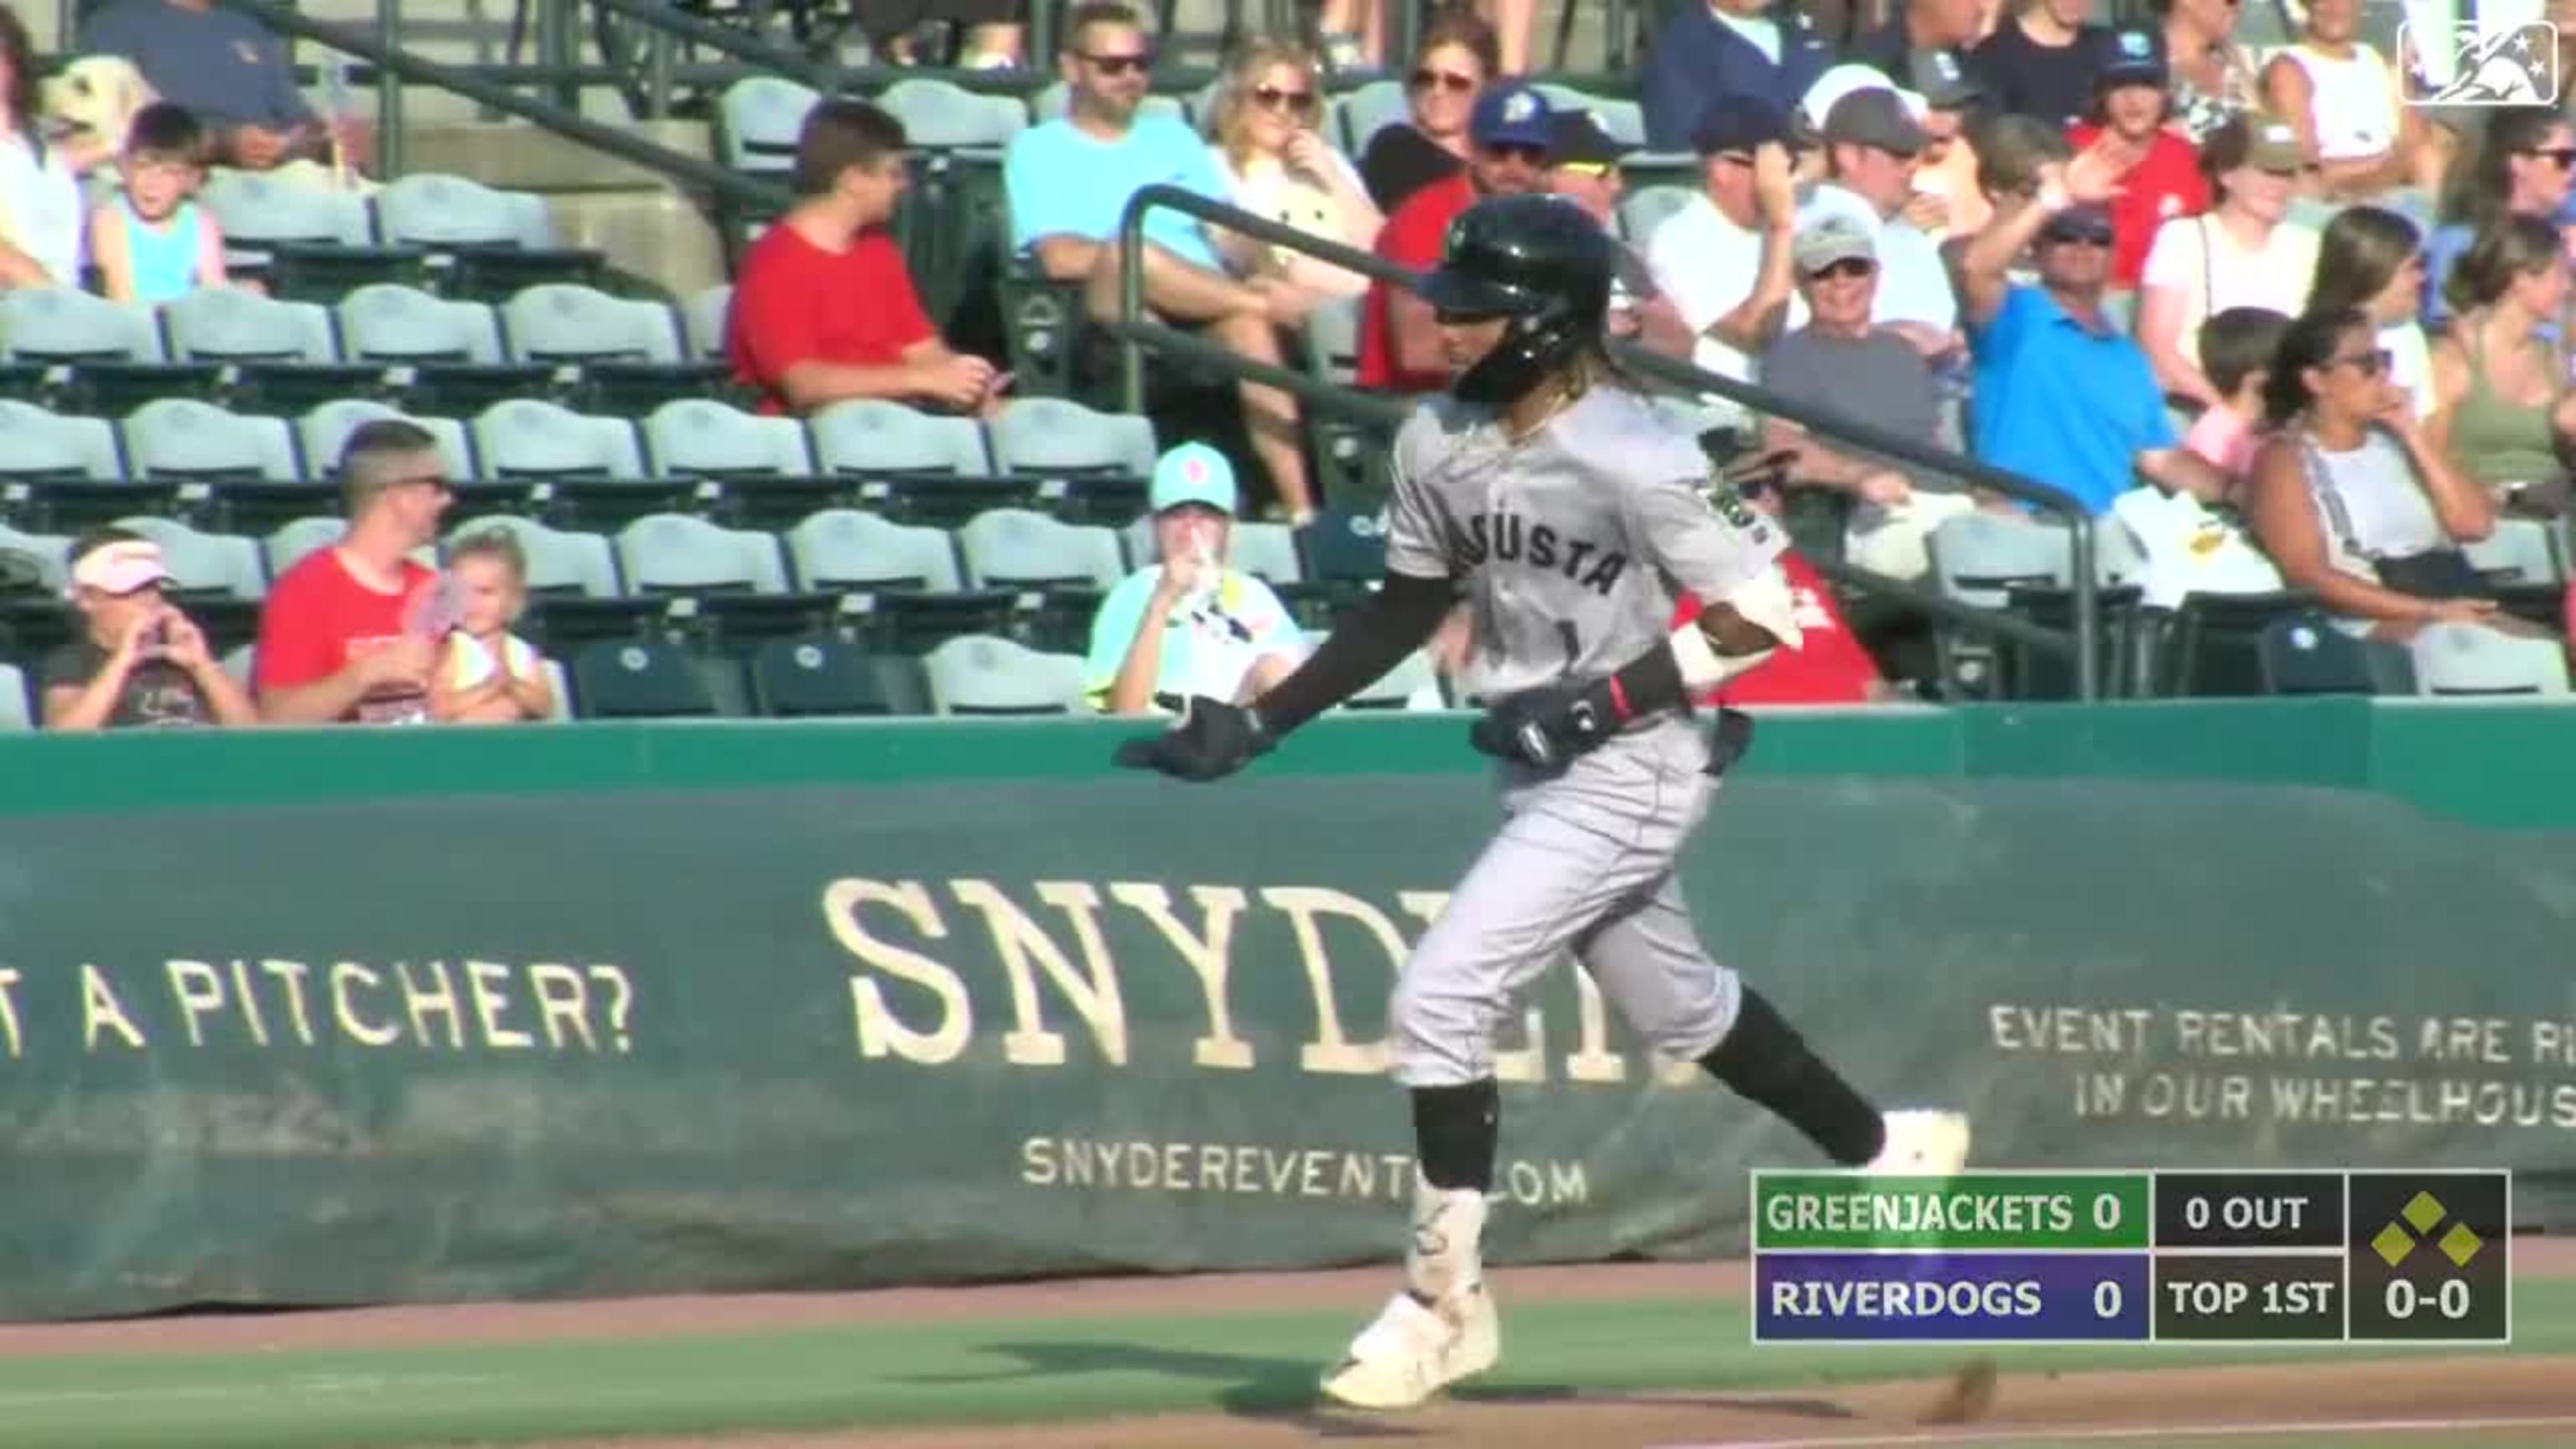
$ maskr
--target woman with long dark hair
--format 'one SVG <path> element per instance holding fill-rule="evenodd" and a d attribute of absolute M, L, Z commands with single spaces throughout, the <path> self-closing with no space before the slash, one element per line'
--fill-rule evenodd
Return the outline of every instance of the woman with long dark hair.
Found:
<path fill-rule="evenodd" d="M 2390 355 L 2390 380 L 2408 395 L 2418 420 L 2429 416 L 2434 405 L 2429 342 L 2416 316 L 2422 288 L 2421 230 L 2404 216 L 2382 208 L 2355 205 L 2340 212 L 2321 233 L 2316 274 L 2304 310 L 2311 313 L 2363 312 L 2377 330 L 2378 346 Z"/>
<path fill-rule="evenodd" d="M 77 179 L 63 153 L 45 142 L 35 116 L 39 76 L 30 34 L 14 11 L 0 5 L 0 289 L 78 288 L 82 282 L 86 214 Z"/>
<path fill-rule="evenodd" d="M 2488 536 L 2496 515 L 2488 496 L 2451 467 L 2417 428 L 2410 405 L 2387 378 L 2387 357 L 2366 314 L 2349 309 L 2300 317 L 2286 332 L 2265 384 L 2266 415 L 2274 433 L 2257 454 L 2248 490 L 2246 518 L 2288 585 L 2315 595 L 2347 632 L 2395 641 L 2406 639 L 2428 622 L 2491 622 L 2496 606 L 2458 546 Z"/>

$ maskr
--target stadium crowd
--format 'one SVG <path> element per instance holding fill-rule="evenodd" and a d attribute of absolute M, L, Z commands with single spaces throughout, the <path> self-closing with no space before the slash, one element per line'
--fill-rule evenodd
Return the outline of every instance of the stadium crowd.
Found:
<path fill-rule="evenodd" d="M 1120 213 L 1140 187 L 1172 183 L 1409 267 L 1433 262 L 1451 220 L 1481 197 L 1548 190 L 1621 232 L 1630 256 L 1612 307 L 1614 333 L 1797 402 L 2049 484 L 2125 535 L 2150 602 L 2202 591 L 2304 591 L 2346 634 L 2399 643 L 2434 622 L 2538 632 L 2503 612 L 2464 552 L 2510 517 L 2560 525 L 2576 411 L 2566 332 L 2576 130 L 2553 105 L 2492 105 L 2469 135 L 2426 120 L 2423 77 L 2360 36 L 2358 0 L 2311 0 L 2290 43 L 2259 58 L 2235 39 L 2235 0 L 2162 0 L 2150 24 L 2097 24 L 2087 0 L 1901 0 L 1895 5 L 1698 0 L 1671 11 L 1638 73 L 1638 137 L 1536 83 L 1530 0 L 1429 14 L 1411 56 L 1385 55 L 1385 0 L 1327 0 L 1318 42 L 1260 35 L 1236 48 L 1198 125 L 1147 104 L 1158 54 L 1147 21 L 1118 0 L 1078 0 L 1059 26 L 1065 109 L 1015 134 L 1002 165 L 1012 252 L 1105 318 L 1117 307 Z M 46 665 L 47 724 L 545 718 L 555 687 L 509 624 L 526 600 L 526 562 L 504 536 L 461 541 L 438 574 L 416 564 L 449 502 L 435 437 L 390 421 L 359 428 L 339 465 L 349 529 L 270 590 L 248 692 L 227 681 L 177 608 L 148 605 L 166 579 L 150 539 L 102 529 L 74 545 L 70 588 L 88 631 Z M 111 157 L 53 152 L 35 124 L 26 32 L 0 9 L 0 286 L 80 286 L 148 303 L 228 284 L 219 229 L 193 197 L 209 166 L 364 165 L 364 129 L 304 105 L 273 36 L 200 0 L 117 0 L 83 31 L 84 52 L 126 60 L 160 99 L 135 111 Z M 924 310 L 891 229 L 909 180 L 903 124 L 868 100 L 827 98 L 806 117 L 791 179 L 800 200 L 740 260 L 725 354 L 764 412 L 804 417 L 851 399 L 891 399 L 928 412 L 990 418 L 1015 385 L 1003 362 L 950 345 Z M 1239 518 L 1303 524 L 1325 507 L 1297 397 L 1248 380 L 1237 391 L 1254 474 L 1196 443 L 1166 449 L 1148 491 L 1154 557 L 1108 597 L 1094 622 L 1083 688 L 1097 709 L 1149 711 L 1182 694 L 1252 692 L 1305 646 L 1293 618 L 1261 580 L 1224 562 Z M 1358 385 L 1398 396 L 1444 386 L 1438 319 L 1411 293 L 1166 209 L 1149 214 L 1141 263 L 1149 309 L 1249 360 L 1289 361 L 1322 308 L 1356 304 Z M 1797 535 L 1899 579 L 1927 572 L 1927 538 L 1954 517 L 2026 515 L 2026 504 L 1846 449 L 1709 397 L 1705 414 L 1784 462 L 1751 500 L 1807 520 Z M 1855 703 L 1889 694 L 1883 660 L 1855 644 L 1835 593 L 1795 555 L 1788 561 L 1815 646 L 1739 683 L 1743 702 Z M 924 16 L 968 26 L 967 66 L 1026 66 L 1012 6 L 989 0 L 887 0 L 869 19 L 889 54 Z M 1406 109 L 1343 152 L 1324 126 L 1331 91 L 1393 62 Z M 1695 184 L 1648 212 L 1623 172 L 1643 152 L 1696 156 Z M 114 174 L 97 206 L 79 200 L 85 167 Z"/>

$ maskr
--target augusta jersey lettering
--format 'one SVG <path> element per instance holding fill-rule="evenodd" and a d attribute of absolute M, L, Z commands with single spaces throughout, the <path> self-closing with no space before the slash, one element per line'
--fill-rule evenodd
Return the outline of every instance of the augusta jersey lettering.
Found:
<path fill-rule="evenodd" d="M 1611 674 L 1669 636 L 1675 602 L 1685 592 L 1712 601 L 1759 577 L 1787 547 L 1780 529 L 1727 493 L 1711 500 L 1710 465 L 1693 437 L 1638 395 L 1618 386 L 1595 386 L 1518 446 L 1506 443 L 1493 411 L 1437 396 L 1406 421 L 1395 442 L 1386 562 L 1391 572 L 1462 582 L 1472 613 L 1474 644 L 1464 682 L 1469 691 L 1492 698 L 1561 679 Z"/>

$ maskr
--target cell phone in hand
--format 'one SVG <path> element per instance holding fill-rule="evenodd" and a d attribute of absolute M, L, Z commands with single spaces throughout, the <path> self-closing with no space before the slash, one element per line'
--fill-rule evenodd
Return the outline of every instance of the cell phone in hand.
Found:
<path fill-rule="evenodd" d="M 987 395 L 997 397 L 1008 391 L 1016 383 L 1016 372 L 1005 370 L 996 373 L 987 384 Z"/>

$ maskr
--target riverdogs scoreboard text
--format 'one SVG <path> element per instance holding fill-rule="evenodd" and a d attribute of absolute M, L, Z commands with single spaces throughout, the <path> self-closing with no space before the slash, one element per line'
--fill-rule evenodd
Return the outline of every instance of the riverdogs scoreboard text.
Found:
<path fill-rule="evenodd" d="M 2510 1343 L 2510 1179 L 2505 1171 L 2430 1171 L 1975 1173 L 1945 1178 L 1874 1178 L 1856 1173 L 1753 1173 L 1754 1341 L 1819 1343 L 2390 1342 Z"/>

